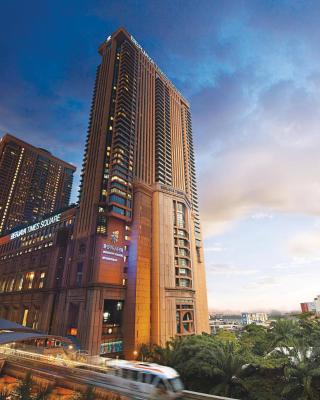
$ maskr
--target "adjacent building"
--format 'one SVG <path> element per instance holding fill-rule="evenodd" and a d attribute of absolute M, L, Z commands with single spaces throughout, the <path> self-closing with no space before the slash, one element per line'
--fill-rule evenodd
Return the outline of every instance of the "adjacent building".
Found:
<path fill-rule="evenodd" d="M 253 313 L 242 313 L 241 317 L 242 323 L 243 325 L 256 324 L 265 324 L 268 320 L 268 316 L 266 313 L 260 312 L 255 312 Z"/>
<path fill-rule="evenodd" d="M 51 243 L 50 263 L 54 264 L 48 268 L 47 286 L 30 285 L 30 278 L 25 277 L 21 287 L 19 269 L 8 264 L 5 270 L 9 272 L 15 271 L 17 275 L 7 277 L 0 304 L 8 304 L 1 301 L 11 291 L 9 297 L 26 295 L 31 300 L 45 290 L 52 294 L 48 308 L 43 307 L 44 316 L 40 328 L 53 334 L 74 336 L 80 345 L 91 354 L 117 355 L 121 353 L 130 359 L 142 343 L 163 344 L 172 337 L 209 332 L 207 298 L 202 240 L 199 219 L 191 118 L 189 104 L 131 35 L 125 29 L 119 29 L 100 46 L 101 62 L 97 69 L 89 126 L 84 155 L 78 208 L 70 210 L 59 217 L 55 240 Z M 21 241 L 31 246 L 30 255 L 36 252 L 32 242 L 49 234 L 36 229 L 37 237 L 28 238 L 29 228 L 1 239 L 5 244 L 4 257 L 15 258 L 15 266 L 23 263 L 23 250 L 19 246 Z M 33 307 L 27 300 L 23 300 L 19 313 L 20 323 L 26 312 Z M 63 231 L 67 246 L 59 248 L 59 228 Z M 20 271 L 36 274 L 31 263 Z M 8 262 L 6 258 L 0 261 L 0 268 Z M 34 323 L 28 311 L 27 323 Z M 42 271 L 39 265 L 38 276 Z"/>
<path fill-rule="evenodd" d="M 57 322 L 55 318 L 61 317 L 55 313 L 56 305 L 62 286 L 62 281 L 65 270 L 67 252 L 73 230 L 76 208 L 71 208 L 39 220 L 37 223 L 26 225 L 10 234 L 0 237 L 0 318 L 7 319 L 41 331 L 52 332 L 53 324 Z"/>
<path fill-rule="evenodd" d="M 29 222 L 35 222 L 45 215 L 69 206 L 73 178 L 73 174 L 76 168 L 72 165 L 65 162 L 54 156 L 46 150 L 35 147 L 11 135 L 7 134 L 0 140 L 0 234 L 7 232 L 19 226 Z"/>
<path fill-rule="evenodd" d="M 306 302 L 300 303 L 302 313 L 309 312 L 320 314 L 320 295 L 317 295 L 314 299 L 314 300 L 310 302 Z"/>

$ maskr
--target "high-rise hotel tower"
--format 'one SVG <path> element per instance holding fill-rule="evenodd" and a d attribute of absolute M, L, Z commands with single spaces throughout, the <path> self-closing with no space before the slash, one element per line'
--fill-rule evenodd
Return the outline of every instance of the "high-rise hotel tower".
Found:
<path fill-rule="evenodd" d="M 68 272 L 65 276 L 65 299 L 60 298 L 60 315 L 66 310 L 66 330 L 77 335 L 84 348 L 93 353 L 109 353 L 122 348 L 128 357 L 143 343 L 154 343 L 163 344 L 174 336 L 208 332 L 208 311 L 203 253 L 199 219 L 191 120 L 189 104 L 130 34 L 121 27 L 98 48 L 102 59 L 97 71 L 83 165 L 79 204 L 79 214 L 76 220 L 72 253 Z"/>
<path fill-rule="evenodd" d="M 41 148 L 35 147 L 9 134 L 5 134 L 0 140 L 0 235 L 15 228 L 20 225 L 37 221 L 45 215 L 67 207 L 69 203 L 75 167 L 54 156 L 49 152 Z"/>

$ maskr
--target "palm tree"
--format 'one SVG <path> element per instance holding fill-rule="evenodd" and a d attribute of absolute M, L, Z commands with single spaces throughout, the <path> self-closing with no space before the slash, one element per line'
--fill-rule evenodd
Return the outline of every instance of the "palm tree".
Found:
<path fill-rule="evenodd" d="M 86 390 L 85 392 L 76 394 L 74 397 L 74 400 L 95 400 L 96 398 L 95 391 L 93 386 L 89 385 Z"/>
<path fill-rule="evenodd" d="M 274 324 L 272 328 L 273 344 L 274 346 L 281 345 L 290 345 L 291 341 L 293 340 L 299 336 L 299 326 L 297 322 L 293 320 L 280 319 Z"/>
<path fill-rule="evenodd" d="M 4 389 L 0 391 L 0 400 L 7 400 L 9 397 L 9 392 L 5 389 Z"/>
<path fill-rule="evenodd" d="M 18 399 L 23 400 L 32 400 L 32 396 L 31 395 L 33 383 L 32 380 L 31 372 L 27 372 L 27 373 L 24 378 L 21 382 L 17 387 L 15 391 Z"/>
<path fill-rule="evenodd" d="M 239 355 L 233 342 L 227 342 L 227 343 L 215 349 L 212 361 L 213 365 L 213 374 L 216 378 L 218 382 L 211 391 L 212 394 L 224 396 L 235 396 L 247 393 L 246 385 L 244 380 L 245 370 L 243 357 Z"/>
<path fill-rule="evenodd" d="M 319 357 L 319 353 L 318 349 L 313 349 L 305 342 L 301 341 L 294 343 L 293 347 L 288 348 L 288 356 L 289 362 L 284 371 L 286 383 L 282 393 L 285 399 L 296 400 L 319 400 L 319 380 L 320 376 Z"/>
<path fill-rule="evenodd" d="M 47 386 L 42 386 L 34 398 L 34 400 L 47 400 L 50 396 L 53 390 L 53 386 L 49 385 Z"/>
<path fill-rule="evenodd" d="M 138 359 L 144 362 L 152 361 L 153 357 L 153 345 L 141 344 L 139 350 Z"/>

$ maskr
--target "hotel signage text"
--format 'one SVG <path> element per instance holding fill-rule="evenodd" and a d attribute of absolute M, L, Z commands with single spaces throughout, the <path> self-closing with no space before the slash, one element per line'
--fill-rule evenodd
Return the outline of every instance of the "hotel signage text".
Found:
<path fill-rule="evenodd" d="M 61 217 L 61 213 L 60 213 L 34 224 L 19 230 L 10 234 L 10 240 L 12 240 L 32 232 L 36 231 L 40 229 L 51 225 L 55 223 L 60 221 Z"/>
<path fill-rule="evenodd" d="M 119 246 L 115 246 L 110 244 L 103 244 L 102 255 L 102 259 L 108 261 L 118 261 L 117 258 L 124 258 L 124 248 Z"/>

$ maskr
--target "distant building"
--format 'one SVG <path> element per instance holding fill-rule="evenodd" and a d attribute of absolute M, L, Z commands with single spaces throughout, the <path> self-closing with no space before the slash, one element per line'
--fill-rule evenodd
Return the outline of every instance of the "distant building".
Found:
<path fill-rule="evenodd" d="M 303 302 L 305 303 L 300 303 L 302 313 L 311 312 L 316 312 L 316 306 L 315 302 Z"/>
<path fill-rule="evenodd" d="M 238 332 L 243 329 L 242 321 L 241 316 L 240 314 L 231 315 L 217 314 L 211 314 L 209 317 L 209 323 L 211 336 L 217 334 L 219 331 L 224 330 L 222 331 Z"/>
<path fill-rule="evenodd" d="M 73 165 L 67 163 L 58 158 L 54 157 L 51 153 L 43 149 L 35 147 L 11 135 L 7 134 L 0 140 L 0 235 L 24 224 L 29 223 L 36 222 L 45 215 L 49 214 L 61 209 L 66 208 L 69 204 L 73 179 L 73 174 L 76 169 Z"/>
<path fill-rule="evenodd" d="M 265 313 L 257 312 L 259 313 L 242 313 L 241 318 L 242 323 L 243 325 L 256 324 L 265 324 L 268 320 L 268 315 Z"/>
<path fill-rule="evenodd" d="M 320 295 L 316 295 L 318 296 L 314 298 L 314 301 L 300 303 L 300 305 L 302 313 L 310 312 L 319 313 L 320 313 Z"/>

